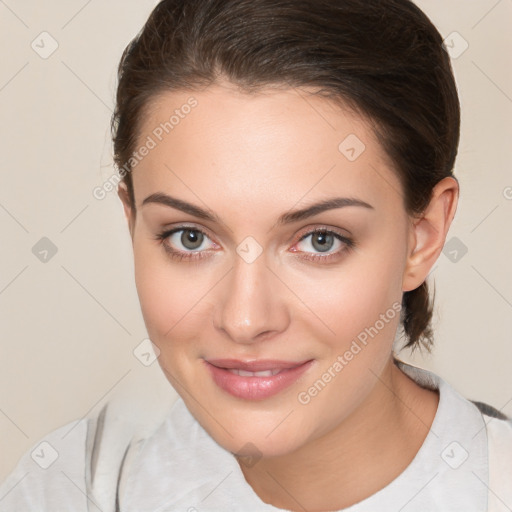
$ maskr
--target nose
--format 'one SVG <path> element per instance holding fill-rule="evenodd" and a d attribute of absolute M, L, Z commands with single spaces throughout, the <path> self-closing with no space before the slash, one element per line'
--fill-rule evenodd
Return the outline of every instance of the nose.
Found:
<path fill-rule="evenodd" d="M 289 323 L 290 318 L 283 291 L 283 285 L 268 267 L 263 253 L 255 261 L 248 263 L 240 257 L 236 256 L 233 268 L 224 281 L 216 305 L 214 320 L 214 326 L 225 333 L 233 342 L 243 344 L 250 344 L 273 338 L 277 334 L 286 330 Z"/>

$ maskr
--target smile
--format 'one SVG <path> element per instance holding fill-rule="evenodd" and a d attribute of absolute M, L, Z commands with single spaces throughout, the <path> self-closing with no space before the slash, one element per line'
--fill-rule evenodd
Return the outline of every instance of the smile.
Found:
<path fill-rule="evenodd" d="M 219 388 L 235 397 L 247 400 L 261 400 L 277 394 L 297 381 L 313 364 L 313 360 L 298 362 L 267 360 L 262 360 L 246 362 L 232 359 L 204 360 L 208 370 L 214 382 Z"/>

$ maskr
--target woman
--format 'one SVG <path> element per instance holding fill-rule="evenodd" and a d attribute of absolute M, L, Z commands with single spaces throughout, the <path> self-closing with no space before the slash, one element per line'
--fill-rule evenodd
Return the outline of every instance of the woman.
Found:
<path fill-rule="evenodd" d="M 122 179 L 118 189 L 133 245 L 136 283 L 144 319 L 162 370 L 180 397 L 160 423 L 149 426 L 143 435 L 120 421 L 107 406 L 97 418 L 73 424 L 73 432 L 59 448 L 59 463 L 40 472 L 26 456 L 1 489 L 0 510 L 245 510 L 348 510 L 352 512 L 404 510 L 506 510 L 512 508 L 511 477 L 512 422 L 489 405 L 470 402 L 435 374 L 400 362 L 393 351 L 401 334 L 407 347 L 431 347 L 435 336 L 431 328 L 432 304 L 425 281 L 443 247 L 456 209 L 459 187 L 452 173 L 459 139 L 460 110 L 455 83 L 440 33 L 410 0 L 363 1 L 359 0 L 162 0 L 125 51 L 120 63 L 116 110 L 113 119 L 114 158 Z M 47 437 L 42 453 L 60 442 L 62 429 Z"/>

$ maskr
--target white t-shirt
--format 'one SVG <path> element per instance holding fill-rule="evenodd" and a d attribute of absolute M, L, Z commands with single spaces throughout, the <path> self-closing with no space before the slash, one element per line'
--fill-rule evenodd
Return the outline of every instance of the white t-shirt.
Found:
<path fill-rule="evenodd" d="M 189 412 L 180 397 L 147 435 L 134 434 L 135 428 L 121 415 L 109 412 L 108 403 L 96 417 L 72 422 L 50 433 L 23 456 L 14 470 L 0 487 L 0 512 L 156 512 L 177 511 L 190 512 L 219 511 L 268 512 L 282 510 L 264 503 L 246 481 L 235 457 L 212 439 Z M 492 407 L 465 399 L 445 381 L 431 372 L 399 362 L 400 368 L 422 386 L 439 390 L 440 398 L 437 412 L 428 435 L 412 462 L 396 479 L 375 494 L 354 505 L 343 510 L 347 512 L 503 512 L 512 510 L 512 420 L 504 417 Z"/>

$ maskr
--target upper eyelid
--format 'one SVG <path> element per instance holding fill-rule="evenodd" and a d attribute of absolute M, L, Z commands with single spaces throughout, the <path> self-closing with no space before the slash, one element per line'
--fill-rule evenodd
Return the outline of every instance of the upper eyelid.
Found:
<path fill-rule="evenodd" d="M 186 230 L 195 231 L 201 232 L 209 238 L 212 239 L 207 230 L 203 228 L 200 228 L 196 226 L 188 225 L 178 225 L 180 226 L 165 228 L 163 229 L 159 232 L 163 235 L 169 236 L 174 233 Z"/>
<path fill-rule="evenodd" d="M 303 238 L 304 236 L 308 236 L 317 232 L 324 232 L 336 234 L 346 238 L 348 238 L 352 235 L 342 233 L 347 230 L 344 230 L 340 228 L 332 228 L 325 226 L 321 226 L 319 227 L 305 228 L 303 232 L 299 237 L 299 240 Z"/>
<path fill-rule="evenodd" d="M 323 225 L 318 225 L 314 227 L 307 227 L 303 228 L 302 233 L 299 237 L 300 240 L 303 236 L 307 236 L 315 232 L 322 231 L 335 233 L 348 238 L 352 235 L 345 229 L 330 227 Z M 188 229 L 200 232 L 206 235 L 210 238 L 212 238 L 209 234 L 208 229 L 200 227 L 193 225 L 186 225 L 179 225 L 175 227 L 171 227 L 162 229 L 160 233 L 165 233 L 169 234 L 177 232 Z M 342 231 L 347 232 L 347 235 L 343 234 Z"/>

